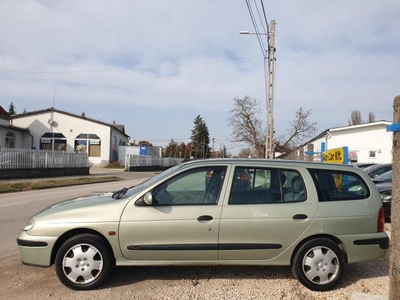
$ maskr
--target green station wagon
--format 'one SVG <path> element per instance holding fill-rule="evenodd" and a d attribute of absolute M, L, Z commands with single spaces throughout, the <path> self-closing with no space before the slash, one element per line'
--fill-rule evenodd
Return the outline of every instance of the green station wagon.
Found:
<path fill-rule="evenodd" d="M 212 159 L 184 163 L 168 169 L 137 186 L 106 194 L 80 198 L 59 203 L 49 207 L 32 217 L 27 226 L 21 230 L 17 240 L 23 264 L 48 267 L 55 263 L 56 272 L 61 282 L 70 288 L 80 290 L 93 289 L 105 282 L 115 266 L 214 265 L 241 265 L 290 266 L 295 277 L 305 286 L 312 290 L 323 291 L 333 289 L 342 278 L 347 264 L 378 259 L 385 255 L 389 247 L 389 239 L 384 230 L 384 213 L 380 196 L 371 179 L 361 170 L 352 166 L 294 161 L 266 160 Z M 349 182 L 358 184 L 356 190 L 349 189 Z"/>

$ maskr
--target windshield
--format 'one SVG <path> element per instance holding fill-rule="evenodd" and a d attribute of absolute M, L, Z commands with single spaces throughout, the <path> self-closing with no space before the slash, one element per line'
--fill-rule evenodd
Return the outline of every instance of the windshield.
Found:
<path fill-rule="evenodd" d="M 178 169 L 182 167 L 182 164 L 179 164 L 164 171 L 152 177 L 136 186 L 129 189 L 125 194 L 126 197 L 129 197 L 139 192 L 143 189 L 144 189 L 160 179 L 167 176 L 172 173 Z"/>

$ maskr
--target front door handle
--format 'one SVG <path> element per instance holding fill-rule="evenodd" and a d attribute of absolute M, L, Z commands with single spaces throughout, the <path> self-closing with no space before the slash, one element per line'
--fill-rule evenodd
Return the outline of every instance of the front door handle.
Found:
<path fill-rule="evenodd" d="M 213 217 L 209 215 L 202 215 L 204 216 L 200 216 L 196 219 L 199 221 L 209 221 L 213 220 Z"/>
<path fill-rule="evenodd" d="M 296 220 L 303 220 L 308 218 L 308 216 L 304 214 L 297 214 L 293 216 L 293 219 Z"/>

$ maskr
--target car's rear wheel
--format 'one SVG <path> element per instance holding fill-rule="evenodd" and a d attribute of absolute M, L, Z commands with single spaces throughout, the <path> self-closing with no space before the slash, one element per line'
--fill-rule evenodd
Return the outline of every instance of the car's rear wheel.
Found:
<path fill-rule="evenodd" d="M 325 291 L 330 290 L 338 284 L 343 275 L 346 263 L 344 255 L 338 245 L 328 238 L 316 238 L 305 243 L 298 249 L 293 258 L 292 263 L 292 271 L 294 275 L 303 285 L 312 290 L 319 291 Z"/>
<path fill-rule="evenodd" d="M 102 284 L 109 276 L 114 266 L 114 259 L 111 249 L 101 237 L 93 234 L 80 234 L 69 239 L 62 245 L 57 253 L 55 261 L 56 273 L 61 282 L 68 287 L 77 290 L 87 290 L 95 288 Z"/>

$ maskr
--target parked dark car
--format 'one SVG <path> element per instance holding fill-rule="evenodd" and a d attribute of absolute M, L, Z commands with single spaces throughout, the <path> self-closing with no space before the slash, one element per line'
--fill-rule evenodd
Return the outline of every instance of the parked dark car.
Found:
<path fill-rule="evenodd" d="M 363 169 L 363 170 L 369 177 L 374 178 L 388 171 L 392 170 L 392 164 L 376 164 Z"/>
<path fill-rule="evenodd" d="M 375 184 L 386 182 L 391 182 L 392 180 L 392 170 L 390 170 L 372 179 Z"/>
<path fill-rule="evenodd" d="M 359 162 L 361 163 L 352 163 L 350 164 L 361 169 L 364 169 L 370 166 L 375 165 L 377 164 L 373 163 L 369 163 L 365 162 L 366 163 Z"/>

